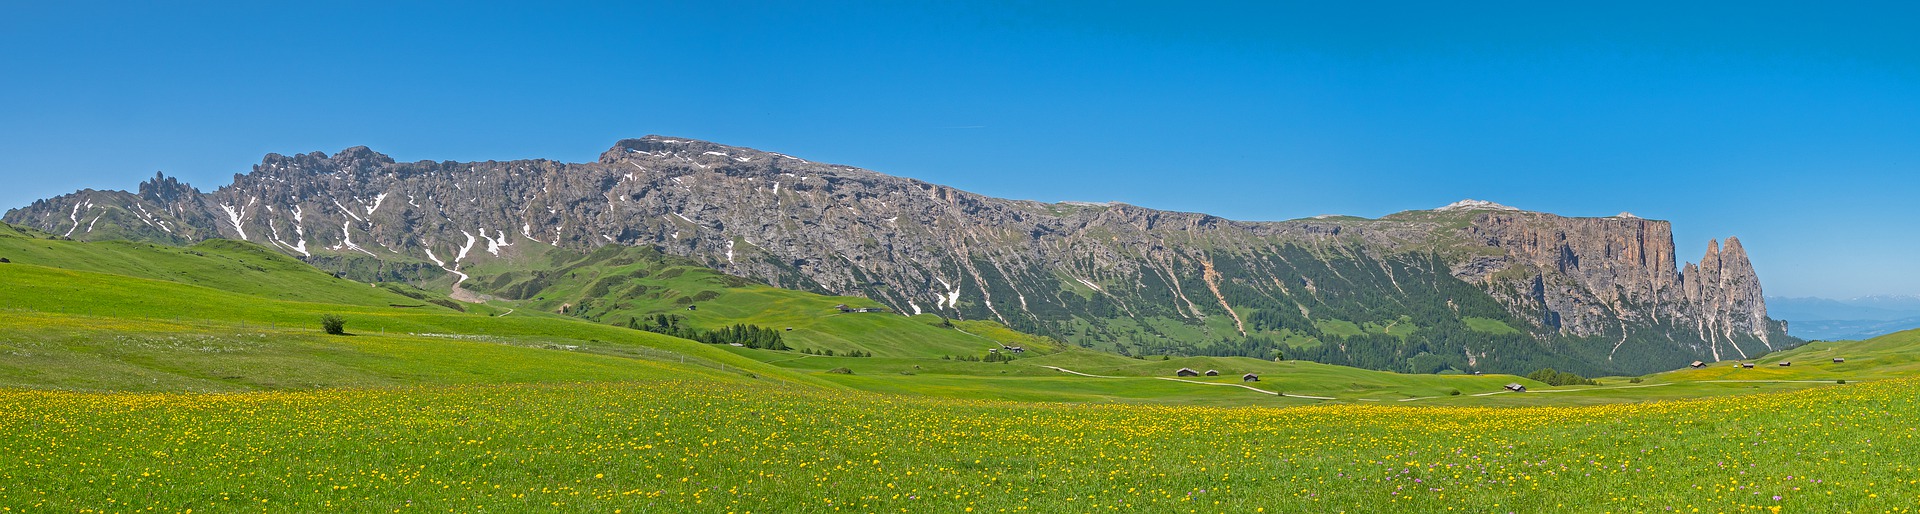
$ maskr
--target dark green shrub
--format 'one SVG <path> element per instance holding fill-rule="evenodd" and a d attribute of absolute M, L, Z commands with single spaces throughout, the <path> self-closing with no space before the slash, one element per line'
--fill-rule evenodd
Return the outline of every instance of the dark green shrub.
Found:
<path fill-rule="evenodd" d="M 343 317 L 332 314 L 321 315 L 321 323 L 324 330 L 327 334 L 336 335 L 345 335 L 344 331 L 345 321 Z"/>
<path fill-rule="evenodd" d="M 853 371 L 848 368 L 844 367 L 839 367 L 827 371 L 827 373 L 853 375 Z"/>

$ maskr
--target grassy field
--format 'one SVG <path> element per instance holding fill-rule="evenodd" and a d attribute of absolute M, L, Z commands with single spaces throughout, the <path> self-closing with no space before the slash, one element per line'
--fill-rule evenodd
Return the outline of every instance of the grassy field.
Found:
<path fill-rule="evenodd" d="M 1916 444 L 1916 380 L 1904 379 L 1786 394 L 1597 407 L 1417 408 L 1347 405 L 1274 408 L 1099 406 L 924 399 L 779 386 L 724 378 L 565 385 L 501 385 L 228 394 L 90 394 L 17 391 L 0 394 L 0 510 L 9 511 L 503 511 L 556 510 L 607 512 L 1011 512 L 1110 511 L 1177 512 L 1665 512 L 1911 512 L 1920 498 L 1920 471 L 1909 453 Z"/>
<path fill-rule="evenodd" d="M 1601 377 L 1597 386 L 1552 387 L 1514 376 L 1406 375 L 1305 362 L 1213 357 L 1141 358 L 1063 346 L 991 323 L 832 310 L 852 301 L 742 283 L 680 262 L 620 262 L 618 253 L 560 272 L 587 257 L 562 255 L 541 297 L 445 307 L 393 289 L 339 279 L 245 243 L 214 242 L 188 248 L 60 241 L 25 232 L 0 232 L 0 330 L 0 512 L 462 511 L 725 512 L 1440 512 L 1913 512 L 1920 503 L 1920 462 L 1912 458 L 1920 409 L 1920 330 L 1863 341 L 1818 343 L 1752 359 L 1752 370 L 1730 362 L 1639 377 Z M 671 311 L 708 325 L 746 321 L 791 330 L 793 352 L 709 345 L 611 325 L 622 316 Z M 585 320 L 549 312 L 598 287 L 630 292 Z M 1009 362 L 971 361 L 1004 344 L 1032 348 Z M 319 314 L 343 315 L 352 336 L 321 333 Z M 871 350 L 873 357 L 826 357 L 801 349 Z M 1179 368 L 1220 371 L 1220 376 L 1174 377 Z"/>

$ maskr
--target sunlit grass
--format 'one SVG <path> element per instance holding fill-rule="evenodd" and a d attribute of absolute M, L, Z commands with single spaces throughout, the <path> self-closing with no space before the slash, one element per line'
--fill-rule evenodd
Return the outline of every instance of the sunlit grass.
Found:
<path fill-rule="evenodd" d="M 1915 459 L 1916 380 L 1910 379 L 1792 393 L 1706 400 L 1571 408 L 1401 408 L 1358 405 L 1282 408 L 1101 406 L 916 399 L 712 380 L 255 393 L 229 395 L 0 392 L 0 510 L 23 511 L 435 510 L 444 511 L 564 509 L 603 512 L 1004 511 L 1281 512 L 1593 511 L 1766 512 L 1910 511 L 1920 498 Z"/>

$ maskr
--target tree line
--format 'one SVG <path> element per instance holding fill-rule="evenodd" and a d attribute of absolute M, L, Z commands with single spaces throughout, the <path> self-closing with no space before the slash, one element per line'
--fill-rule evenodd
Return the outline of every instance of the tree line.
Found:
<path fill-rule="evenodd" d="M 683 317 L 664 314 L 658 314 L 647 318 L 630 318 L 626 327 L 711 344 L 738 344 L 750 348 L 774 350 L 791 350 L 783 341 L 780 331 L 749 324 L 735 324 L 714 330 L 704 330 L 686 324 Z"/>

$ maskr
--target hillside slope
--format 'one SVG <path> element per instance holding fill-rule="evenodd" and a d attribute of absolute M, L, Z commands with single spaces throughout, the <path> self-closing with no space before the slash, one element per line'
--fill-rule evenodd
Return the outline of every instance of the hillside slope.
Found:
<path fill-rule="evenodd" d="M 455 282 L 489 261 L 515 262 L 536 245 L 585 252 L 604 246 L 648 246 L 732 274 L 787 288 L 869 298 L 895 312 L 988 320 L 1085 345 L 1142 353 L 1227 354 L 1269 358 L 1278 353 L 1379 369 L 1524 371 L 1544 365 L 1596 374 L 1649 372 L 1693 360 L 1755 355 L 1797 345 L 1767 314 L 1758 279 L 1737 239 L 1713 243 L 1698 264 L 1679 264 L 1668 222 L 1631 217 L 1568 218 L 1476 201 L 1371 219 L 1340 217 L 1280 222 L 1246 222 L 1118 204 L 1046 203 L 991 198 L 928 183 L 744 148 L 660 137 L 623 140 L 594 163 L 546 161 L 400 163 L 363 147 L 334 154 L 270 155 L 251 172 L 208 194 L 161 176 L 140 185 L 137 193 L 86 190 L 8 212 L 5 220 L 76 238 L 191 242 L 217 237 L 252 240 L 360 280 L 415 281 L 450 275 Z"/>

